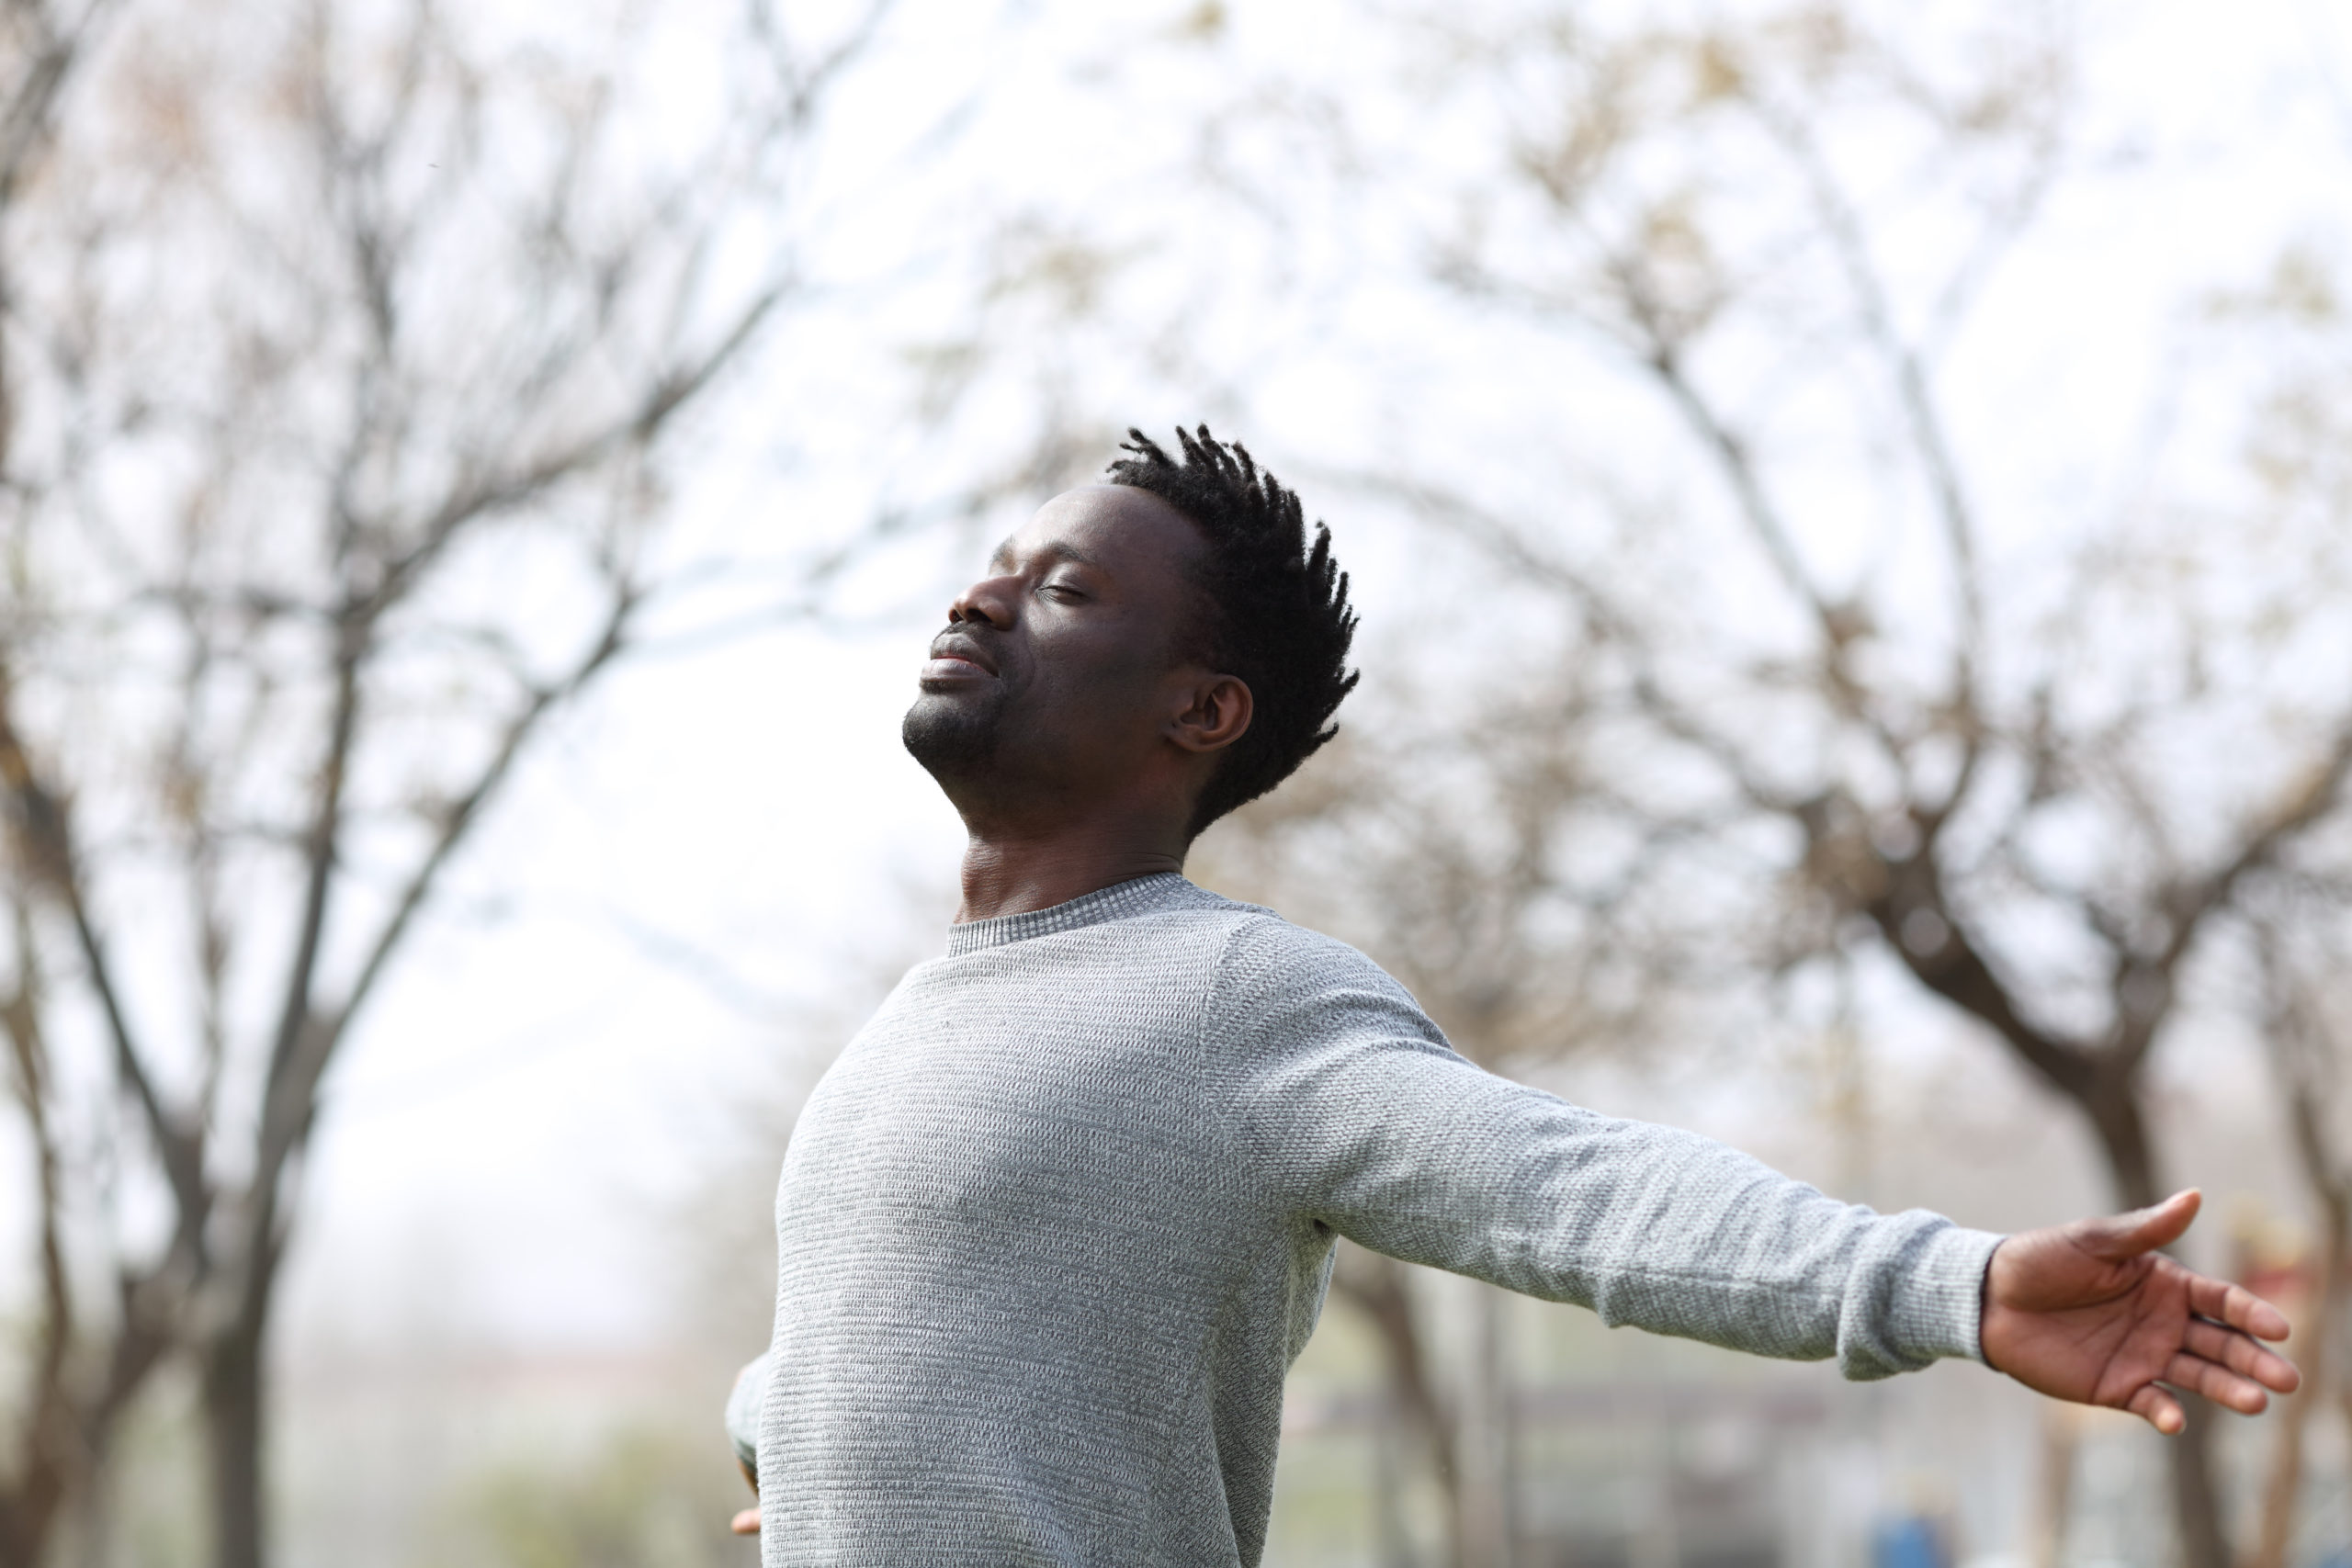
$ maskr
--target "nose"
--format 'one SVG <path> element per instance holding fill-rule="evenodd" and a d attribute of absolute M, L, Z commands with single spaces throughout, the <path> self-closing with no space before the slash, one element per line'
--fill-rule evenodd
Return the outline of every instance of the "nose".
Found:
<path fill-rule="evenodd" d="M 1012 623 L 1016 598 L 1012 591 L 1013 580 L 1003 577 L 993 577 L 976 581 L 951 604 L 947 617 L 950 625 L 974 621 L 983 623 L 997 630 L 1008 629 Z"/>

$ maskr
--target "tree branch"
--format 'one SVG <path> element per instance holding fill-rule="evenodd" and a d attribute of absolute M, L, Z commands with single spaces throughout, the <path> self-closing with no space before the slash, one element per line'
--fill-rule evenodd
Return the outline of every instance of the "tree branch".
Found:
<path fill-rule="evenodd" d="M 1644 363 L 1714 460 L 1732 491 L 1738 510 L 1763 547 L 1783 582 L 1810 614 L 1822 637 L 1819 670 L 1826 694 L 1836 709 L 1864 728 L 1890 758 L 1900 759 L 1903 751 L 1847 673 L 1843 652 L 1863 627 L 1852 607 L 1830 604 L 1813 583 L 1792 533 L 1766 488 L 1747 443 L 1730 428 L 1690 377 L 1675 344 L 1668 338 L 1655 336 Z"/>
<path fill-rule="evenodd" d="M 0 1030 L 10 1043 L 17 1098 L 23 1108 L 33 1147 L 39 1210 L 41 1305 L 22 1447 L 30 1468 L 71 1467 L 74 1456 L 55 1451 L 73 1435 L 66 1428 L 64 1372 L 74 1334 L 74 1308 L 62 1243 L 63 1202 L 59 1155 L 49 1112 L 50 1090 L 39 962 L 29 909 L 21 896 L 11 897 L 15 974 L 12 990 L 0 1003 Z"/>
<path fill-rule="evenodd" d="M 178 1226 L 181 1241 L 195 1246 L 207 1207 L 200 1131 L 178 1126 L 145 1068 L 104 942 L 90 912 L 66 805 L 37 772 L 14 721 L 14 687 L 8 670 L 0 666 L 0 788 L 6 790 L 28 850 L 28 865 L 62 904 L 75 934 L 93 994 L 99 1004 L 117 1071 L 130 1089 L 161 1157 L 178 1208 Z"/>
<path fill-rule="evenodd" d="M 2094 1090 L 2101 1069 L 2092 1053 L 2032 1024 L 1951 906 L 1940 863 L 1925 842 L 1905 857 L 1886 856 L 1867 840 L 1856 807 L 1832 794 L 1808 803 L 1796 814 L 1807 839 L 1812 874 L 1840 903 L 1868 915 L 1893 953 L 1925 987 L 1988 1026 L 2052 1086 L 2080 1101 Z M 1924 931 L 1915 928 L 1915 919 L 1925 914 L 1935 923 Z"/>
<path fill-rule="evenodd" d="M 268 1127 L 282 1115 L 278 1103 L 282 1086 L 292 1070 L 313 1016 L 312 1001 L 318 962 L 338 865 L 338 847 L 343 823 L 343 799 L 362 705 L 361 679 L 370 651 L 371 623 L 354 608 L 339 627 L 334 660 L 335 695 L 325 750 L 320 761 L 312 818 L 303 840 L 304 885 L 302 911 L 292 957 L 285 978 L 266 1084 L 264 1106 L 264 1145 L 268 1145 Z"/>
<path fill-rule="evenodd" d="M 509 776 L 523 749 L 551 711 L 580 692 L 624 649 L 639 598 L 634 589 L 620 587 L 597 640 L 560 681 L 535 689 L 503 729 L 494 752 L 465 790 L 443 810 L 439 830 L 365 951 L 367 954 L 337 1005 L 330 1012 L 307 1011 L 300 1022 L 297 1043 L 272 1072 L 254 1179 L 256 1192 L 276 1179 L 290 1155 L 305 1142 L 316 1112 L 318 1089 L 355 1016 L 368 998 L 413 920 L 471 828 Z"/>
<path fill-rule="evenodd" d="M 2230 902 L 2248 876 L 2267 867 L 2304 830 L 2326 819 L 2340 805 L 2348 777 L 2352 779 L 2352 719 L 2346 719 L 2324 757 L 2248 836 L 2224 863 L 2200 878 L 2175 882 L 2164 890 L 2158 902 L 2172 923 L 2166 942 L 2150 966 L 2168 977 L 2194 942 L 2209 917 Z"/>
<path fill-rule="evenodd" d="M 601 428 L 516 468 L 463 484 L 448 493 L 423 524 L 415 545 L 390 561 L 365 603 L 365 614 L 379 615 L 399 602 L 469 523 L 527 503 L 553 487 L 623 452 L 651 446 L 671 421 L 742 351 L 786 294 L 786 285 L 776 282 L 754 297 L 711 348 L 662 376 L 634 407 Z"/>
<path fill-rule="evenodd" d="M 79 17 L 61 26 L 46 4 L 20 8 L 36 12 L 39 38 L 23 77 L 0 113 L 0 210 L 10 204 L 30 164 L 52 135 L 56 104 L 97 29 L 118 6 L 119 0 L 89 0 Z"/>
<path fill-rule="evenodd" d="M 1759 105 L 1759 113 L 1803 168 L 1860 315 L 1865 338 L 1885 361 L 1951 558 L 1962 623 L 1954 649 L 1953 702 L 1973 711 L 1974 705 L 1974 665 L 1984 635 L 1984 606 L 1972 507 L 1919 355 L 1901 334 L 1858 216 L 1815 141 L 1797 120 Z"/>

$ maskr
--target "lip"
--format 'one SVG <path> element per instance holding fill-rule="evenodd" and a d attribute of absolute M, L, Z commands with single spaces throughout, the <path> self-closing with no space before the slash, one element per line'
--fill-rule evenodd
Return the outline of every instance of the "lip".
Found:
<path fill-rule="evenodd" d="M 959 681 L 993 677 L 999 673 L 993 661 L 969 640 L 959 637 L 943 636 L 933 641 L 920 677 L 923 681 Z"/>

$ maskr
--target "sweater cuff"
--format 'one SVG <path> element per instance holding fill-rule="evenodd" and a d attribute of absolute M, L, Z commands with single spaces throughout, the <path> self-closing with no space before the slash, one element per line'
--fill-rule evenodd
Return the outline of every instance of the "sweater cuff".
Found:
<path fill-rule="evenodd" d="M 771 1360 L 765 1352 L 740 1370 L 726 1404 L 725 1426 L 738 1459 L 748 1469 L 757 1473 L 757 1441 Z"/>
<path fill-rule="evenodd" d="M 1993 1252 L 2006 1237 L 2002 1235 L 1948 1225 L 1926 1237 L 1918 1254 L 1895 1284 L 1888 1314 L 1891 1337 L 1906 1350 L 1926 1359 L 1960 1358 L 1982 1362 L 1981 1325 L 1984 1283 Z"/>

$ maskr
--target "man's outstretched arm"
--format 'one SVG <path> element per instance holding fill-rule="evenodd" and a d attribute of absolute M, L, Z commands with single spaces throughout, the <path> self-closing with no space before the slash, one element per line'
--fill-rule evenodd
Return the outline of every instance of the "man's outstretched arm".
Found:
<path fill-rule="evenodd" d="M 2200 1194 L 2191 1190 L 2136 1213 L 2086 1220 L 2009 1236 L 1995 1250 L 1984 1281 L 1981 1335 L 1985 1363 L 2042 1393 L 2071 1401 L 2129 1410 L 2169 1436 L 2184 1429 L 2185 1414 L 2170 1388 L 2190 1391 L 2244 1415 L 2266 1408 L 2269 1392 L 2290 1393 L 2300 1384 L 2298 1370 L 2261 1342 L 2285 1340 L 2290 1325 L 2278 1310 L 2241 1288 L 2196 1274 L 2157 1250 L 2182 1235 L 2200 1208 Z"/>
<path fill-rule="evenodd" d="M 1265 1195 L 1372 1248 L 1544 1298 L 1589 1305 L 1607 1321 L 1792 1359 L 1835 1357 L 1848 1378 L 1871 1379 L 1917 1369 L 1940 1357 L 1979 1358 L 2047 1394 L 2116 1405 L 2177 1430 L 2178 1408 L 2157 1380 L 2211 1394 L 2230 1409 L 2261 1409 L 2268 1389 L 2292 1388 L 2293 1369 L 2256 1341 L 2284 1335 L 2284 1320 L 2253 1297 L 2152 1254 L 2184 1231 L 2196 1208 L 2188 1196 L 2146 1213 L 2006 1237 L 1961 1228 L 1925 1212 L 1884 1215 L 1833 1201 L 1718 1143 L 1685 1132 L 1604 1116 L 1484 1072 L 1454 1055 L 1407 992 L 1353 950 L 1271 920 L 1242 932 L 1228 953 L 1229 991 L 1213 1015 L 1238 1021 L 1206 1055 L 1227 1077 L 1237 1156 Z"/>

